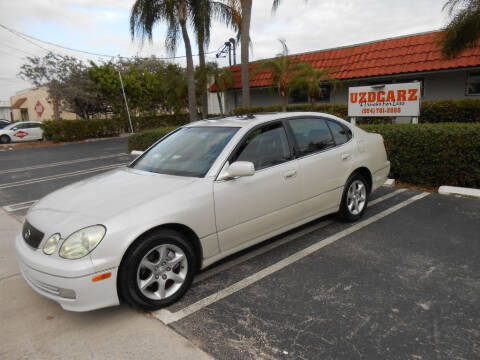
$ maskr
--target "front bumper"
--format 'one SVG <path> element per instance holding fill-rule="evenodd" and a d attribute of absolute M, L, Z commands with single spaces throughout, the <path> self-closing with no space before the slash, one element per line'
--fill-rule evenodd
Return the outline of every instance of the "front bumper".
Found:
<path fill-rule="evenodd" d="M 21 235 L 18 235 L 15 241 L 15 249 L 22 275 L 26 282 L 39 294 L 55 301 L 61 305 L 65 310 L 75 311 L 79 312 L 92 310 L 119 304 L 116 286 L 117 273 L 118 268 L 109 269 L 101 272 L 111 272 L 111 277 L 94 283 L 92 279 L 96 274 L 90 260 L 83 260 L 83 265 L 79 265 L 82 260 L 60 260 L 42 253 L 40 249 L 35 250 L 28 246 L 24 241 Z M 75 267 L 75 275 L 65 268 L 70 261 L 73 269 Z M 82 271 L 78 272 L 81 267 Z M 62 270 L 65 274 L 63 277 Z"/>

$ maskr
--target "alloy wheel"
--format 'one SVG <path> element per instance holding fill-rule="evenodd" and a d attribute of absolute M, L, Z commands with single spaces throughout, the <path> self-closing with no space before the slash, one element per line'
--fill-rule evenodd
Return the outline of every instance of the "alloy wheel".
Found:
<path fill-rule="evenodd" d="M 180 247 L 170 244 L 162 244 L 150 250 L 142 259 L 139 264 L 137 272 L 137 286 L 141 293 L 148 298 L 154 300 L 162 300 L 171 296 L 177 292 L 182 286 L 186 279 L 188 270 L 188 263 L 187 258 L 184 252 Z"/>
<path fill-rule="evenodd" d="M 365 185 L 361 180 L 356 180 L 351 183 L 347 193 L 347 207 L 349 211 L 352 215 L 357 215 L 361 213 L 365 206 L 366 202 L 366 198 L 367 194 Z"/>

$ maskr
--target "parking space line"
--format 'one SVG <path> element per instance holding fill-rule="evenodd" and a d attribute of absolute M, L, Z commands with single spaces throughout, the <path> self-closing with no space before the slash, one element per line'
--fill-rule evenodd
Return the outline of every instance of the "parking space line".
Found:
<path fill-rule="evenodd" d="M 0 184 L 0 189 L 2 189 L 20 186 L 32 184 L 40 182 L 49 181 L 74 176 L 95 172 L 112 169 L 124 166 L 129 163 L 121 163 L 119 164 L 114 164 L 106 166 L 77 171 L 49 176 L 38 178 L 24 180 L 10 183 Z"/>
<path fill-rule="evenodd" d="M 227 263 L 222 264 L 198 274 L 194 279 L 194 284 L 202 281 L 242 263 L 262 254 L 274 249 L 300 237 L 325 227 L 335 222 L 332 220 L 325 220 L 319 223 L 300 230 L 283 238 L 273 242 L 270 244 L 248 253 L 232 260 Z M 406 191 L 406 189 L 398 189 L 374 200 L 368 203 L 368 208 Z"/>
<path fill-rule="evenodd" d="M 408 189 L 404 188 L 403 189 L 399 189 L 395 191 L 389 193 L 376 199 L 371 201 L 368 203 L 368 207 L 376 205 L 376 204 L 381 202 L 390 198 L 406 191 Z"/>
<path fill-rule="evenodd" d="M 52 163 L 36 165 L 27 167 L 2 170 L 0 171 L 0 175 L 17 172 L 32 170 L 45 168 L 65 165 L 74 164 L 78 163 L 91 161 L 96 160 L 105 159 L 129 155 L 126 153 L 119 153 L 117 154 L 100 156 L 96 157 L 83 158 Z"/>
<path fill-rule="evenodd" d="M 408 205 L 429 195 L 429 193 L 423 192 L 393 206 L 385 210 L 346 229 L 324 239 L 260 271 L 228 287 L 206 297 L 174 313 L 166 309 L 162 309 L 152 312 L 153 316 L 165 324 L 169 324 L 180 320 L 220 300 L 243 289 L 252 284 L 282 269 L 330 244 L 355 232 L 395 212 Z"/>

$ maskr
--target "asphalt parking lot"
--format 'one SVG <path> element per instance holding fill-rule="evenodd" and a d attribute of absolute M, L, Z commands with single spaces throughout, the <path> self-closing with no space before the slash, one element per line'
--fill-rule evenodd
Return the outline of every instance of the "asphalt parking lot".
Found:
<path fill-rule="evenodd" d="M 372 195 L 366 216 L 354 224 L 340 223 L 332 216 L 323 218 L 277 237 L 229 258 L 199 274 L 189 292 L 177 303 L 166 309 L 149 314 L 135 313 L 139 317 L 155 317 L 159 327 L 168 326 L 215 358 L 250 359 L 474 359 L 480 356 L 480 200 L 437 195 L 407 189 L 381 188 Z M 129 162 L 133 158 L 126 154 L 126 139 L 116 139 L 95 142 L 36 149 L 0 152 L 0 206 L 11 216 L 21 221 L 32 202 L 60 187 Z M 118 317 L 116 310 L 107 309 L 94 312 L 105 322 Z M 33 302 L 50 302 L 32 292 Z M 75 314 L 76 319 L 90 315 Z"/>

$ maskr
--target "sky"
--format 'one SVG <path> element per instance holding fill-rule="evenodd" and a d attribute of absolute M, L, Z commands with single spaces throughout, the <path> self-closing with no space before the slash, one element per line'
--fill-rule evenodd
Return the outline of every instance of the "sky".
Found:
<path fill-rule="evenodd" d="M 272 0 L 253 0 L 251 35 L 252 40 L 251 59 L 256 60 L 274 56 L 282 49 L 277 39 L 285 39 L 291 54 L 305 52 L 355 44 L 404 35 L 440 29 L 448 22 L 448 13 L 442 12 L 443 0 L 283 0 L 278 10 L 273 15 L 271 9 Z M 160 23 L 154 30 L 152 43 L 132 41 L 129 32 L 129 14 L 135 0 L 0 0 L 0 24 L 36 38 L 67 47 L 112 56 L 146 56 L 169 57 L 164 45 L 165 27 Z M 109 57 L 97 57 L 66 50 L 35 41 L 29 42 L 0 27 L 0 101 L 6 101 L 18 91 L 33 86 L 28 82 L 19 78 L 18 73 L 27 56 L 44 56 L 48 50 L 61 54 L 75 56 L 82 60 L 109 61 Z M 215 53 L 225 41 L 236 35 L 234 31 L 219 23 L 214 22 L 207 61 L 218 61 L 220 65 L 228 65 L 228 59 L 216 59 Z M 184 45 L 180 41 L 176 55 L 184 56 Z M 193 53 L 197 55 L 196 44 L 192 40 Z M 170 60 L 184 65 L 185 59 Z M 237 61 L 241 60 L 238 47 Z"/>

